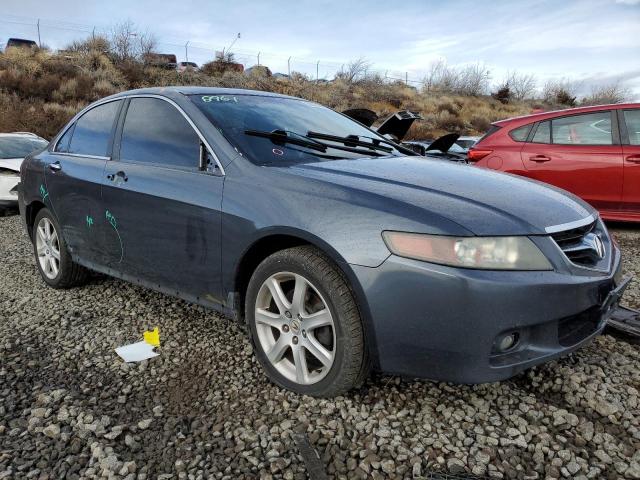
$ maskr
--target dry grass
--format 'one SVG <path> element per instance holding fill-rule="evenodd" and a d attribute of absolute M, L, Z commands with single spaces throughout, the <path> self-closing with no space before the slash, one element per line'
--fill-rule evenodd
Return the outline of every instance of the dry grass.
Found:
<path fill-rule="evenodd" d="M 40 51 L 13 49 L 0 56 L 0 131 L 29 130 L 46 137 L 54 135 L 75 112 L 91 101 L 126 89 L 153 86 L 194 85 L 244 88 L 275 92 L 309 99 L 338 110 L 357 107 L 374 110 L 382 119 L 400 109 L 419 110 L 425 121 L 416 122 L 408 135 L 412 138 L 431 138 L 453 131 L 463 134 L 482 134 L 492 121 L 531 112 L 532 103 L 519 102 L 504 104 L 490 97 L 472 97 L 438 93 L 425 93 L 399 82 L 386 84 L 381 78 L 373 76 L 357 82 L 349 82 L 343 79 L 318 84 L 301 74 L 294 73 L 288 81 L 258 74 L 249 76 L 229 70 L 213 75 L 200 72 L 180 73 L 148 66 L 132 61 L 115 63 L 109 53 L 89 47 L 57 54 Z"/>

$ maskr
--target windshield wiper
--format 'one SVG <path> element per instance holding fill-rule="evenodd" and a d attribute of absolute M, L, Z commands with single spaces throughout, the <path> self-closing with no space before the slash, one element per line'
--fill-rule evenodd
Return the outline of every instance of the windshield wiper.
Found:
<path fill-rule="evenodd" d="M 309 131 L 306 137 L 339 142 L 341 142 L 348 146 L 358 146 L 386 152 L 389 153 L 393 151 L 393 148 L 383 146 L 375 142 L 378 140 L 372 137 L 372 142 L 364 142 L 360 140 L 358 135 L 349 135 L 344 137 L 311 131 Z"/>
<path fill-rule="evenodd" d="M 325 152 L 326 150 L 326 146 L 320 142 L 314 141 L 294 132 L 290 132 L 283 130 L 274 130 L 270 132 L 266 131 L 252 130 L 245 130 L 245 134 L 252 136 L 256 136 L 270 139 L 276 142 L 289 143 L 313 149 L 318 151 Z"/>
<path fill-rule="evenodd" d="M 360 149 L 347 146 L 334 145 L 314 140 L 310 136 L 306 136 L 298 133 L 289 131 L 276 129 L 270 132 L 266 131 L 252 130 L 245 130 L 246 135 L 256 136 L 270 139 L 275 142 L 288 143 L 313 149 L 325 153 L 328 148 L 359 154 L 373 156 L 378 156 L 382 155 L 374 151 Z M 365 142 L 358 142 L 368 147 L 370 145 Z M 387 152 L 392 150 L 382 146 Z"/>

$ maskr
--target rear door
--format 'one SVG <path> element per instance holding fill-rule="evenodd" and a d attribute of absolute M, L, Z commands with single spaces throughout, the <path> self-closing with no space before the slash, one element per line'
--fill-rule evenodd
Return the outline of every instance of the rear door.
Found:
<path fill-rule="evenodd" d="M 619 119 L 621 126 L 621 133 L 623 146 L 624 168 L 624 182 L 622 204 L 622 211 L 640 215 L 640 109 L 626 109 L 620 111 Z"/>
<path fill-rule="evenodd" d="M 614 211 L 619 209 L 622 197 L 623 181 L 623 171 L 622 148 L 620 144 L 616 116 L 611 110 L 601 111 L 560 117 L 540 122 L 535 125 L 527 142 L 521 150 L 523 163 L 530 177 L 565 189 L 577 195 L 601 211 Z"/>
<path fill-rule="evenodd" d="M 117 118 L 122 101 L 116 100 L 97 105 L 83 114 L 69 127 L 56 144 L 53 151 L 47 155 L 48 164 L 45 168 L 45 185 L 40 185 L 40 193 L 46 206 L 52 209 L 61 226 L 63 235 L 73 256 L 86 262 L 104 265 L 105 259 L 103 253 L 103 233 L 104 222 L 99 221 L 103 214 L 101 198 L 101 185 L 105 166 L 111 155 L 112 143 Z"/>
<path fill-rule="evenodd" d="M 111 268 L 131 280 L 141 281 L 152 287 L 205 302 L 221 302 L 220 236 L 223 177 L 211 171 L 199 171 L 201 139 L 192 125 L 175 104 L 159 97 L 134 97 L 129 100 L 119 127 L 114 149 L 114 160 L 108 163 L 103 176 L 103 199 L 105 207 L 105 218 L 111 227 L 106 235 L 106 248 Z"/>

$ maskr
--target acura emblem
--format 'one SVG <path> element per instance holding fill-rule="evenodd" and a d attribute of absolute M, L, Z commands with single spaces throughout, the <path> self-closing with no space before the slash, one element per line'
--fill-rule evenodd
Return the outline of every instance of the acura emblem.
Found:
<path fill-rule="evenodd" d="M 605 252 L 605 248 L 600 236 L 593 233 L 588 233 L 585 237 L 584 241 L 595 251 L 600 259 L 604 258 Z"/>

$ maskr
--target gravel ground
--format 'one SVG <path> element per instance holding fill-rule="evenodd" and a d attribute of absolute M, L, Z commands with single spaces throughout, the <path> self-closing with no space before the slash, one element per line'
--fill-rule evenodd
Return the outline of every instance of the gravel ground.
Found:
<path fill-rule="evenodd" d="M 56 479 L 61 478 L 307 478 L 308 472 L 293 435 L 304 431 L 320 455 L 329 478 L 423 478 L 433 471 L 507 478 L 640 478 L 640 348 L 605 335 L 570 357 L 531 370 L 509 381 L 481 386 L 460 386 L 379 376 L 372 379 L 359 391 L 327 401 L 288 393 L 267 382 L 241 328 L 201 308 L 112 279 L 97 278 L 84 288 L 64 292 L 46 288 L 37 273 L 29 245 L 16 216 L 0 220 L 0 478 Z M 159 325 L 163 341 L 161 356 L 134 366 L 121 363 L 113 348 L 139 340 L 144 329 Z M 626 255 L 625 269 L 640 274 L 640 228 L 618 229 L 615 233 Z M 636 281 L 626 296 L 630 306 L 640 307 L 640 289 Z"/>

